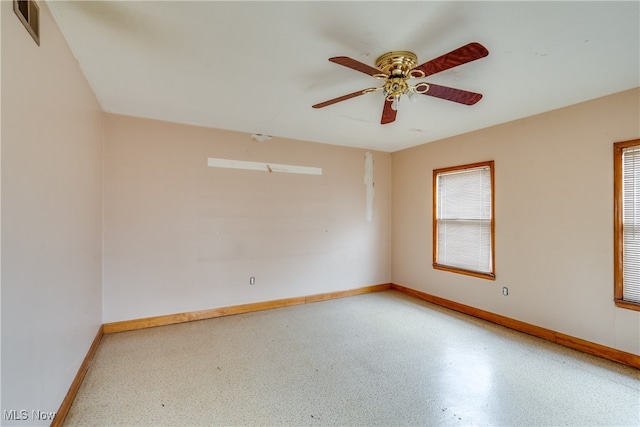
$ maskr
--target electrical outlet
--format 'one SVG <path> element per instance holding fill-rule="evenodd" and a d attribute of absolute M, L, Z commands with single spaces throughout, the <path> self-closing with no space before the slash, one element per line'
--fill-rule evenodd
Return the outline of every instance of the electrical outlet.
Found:
<path fill-rule="evenodd" d="M 508 289 L 507 287 L 503 287 L 502 290 L 502 292 L 504 296 L 508 296 Z"/>
<path fill-rule="evenodd" d="M 254 285 L 255 283 L 255 277 L 250 277 L 249 282 L 250 285 Z"/>

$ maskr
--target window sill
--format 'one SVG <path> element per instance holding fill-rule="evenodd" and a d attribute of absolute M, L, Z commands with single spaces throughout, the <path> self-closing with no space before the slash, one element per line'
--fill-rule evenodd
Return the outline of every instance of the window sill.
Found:
<path fill-rule="evenodd" d="M 433 268 L 438 270 L 447 271 L 460 274 L 476 277 L 489 280 L 495 280 L 496 278 L 495 273 L 486 273 L 468 270 L 458 268 L 439 264 L 434 263 Z"/>
<path fill-rule="evenodd" d="M 617 299 L 615 300 L 614 301 L 616 306 L 620 308 L 630 309 L 631 310 L 640 311 L 640 303 L 636 303 L 623 300 L 619 300 Z"/>

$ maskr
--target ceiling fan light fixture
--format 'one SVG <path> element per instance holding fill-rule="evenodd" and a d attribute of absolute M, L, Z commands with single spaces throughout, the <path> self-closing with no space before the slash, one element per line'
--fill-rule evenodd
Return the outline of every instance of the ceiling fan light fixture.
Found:
<path fill-rule="evenodd" d="M 314 108 L 320 108 L 365 94 L 382 90 L 385 100 L 380 124 L 384 125 L 395 121 L 400 98 L 404 94 L 413 102 L 417 101 L 416 94 L 422 94 L 466 105 L 474 105 L 482 98 L 482 94 L 454 88 L 421 82 L 413 85 L 407 81 L 411 79 L 419 79 L 483 58 L 489 54 L 488 50 L 478 42 L 472 42 L 417 66 L 417 57 L 413 52 L 405 51 L 394 51 L 383 54 L 376 60 L 375 68 L 349 57 L 343 56 L 329 58 L 330 61 L 354 70 L 384 81 L 382 86 L 359 91 L 329 100 L 312 106 Z"/>
<path fill-rule="evenodd" d="M 392 100 L 391 106 L 392 110 L 397 111 L 398 109 L 400 97 L 399 95 L 394 97 L 393 98 L 393 102 Z"/>

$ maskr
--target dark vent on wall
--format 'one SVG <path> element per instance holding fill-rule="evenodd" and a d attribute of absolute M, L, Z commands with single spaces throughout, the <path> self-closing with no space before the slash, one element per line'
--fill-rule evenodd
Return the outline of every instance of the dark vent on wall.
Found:
<path fill-rule="evenodd" d="M 31 0 L 14 0 L 14 10 L 20 20 L 38 45 L 40 45 L 39 28 L 39 8 L 35 1 Z"/>

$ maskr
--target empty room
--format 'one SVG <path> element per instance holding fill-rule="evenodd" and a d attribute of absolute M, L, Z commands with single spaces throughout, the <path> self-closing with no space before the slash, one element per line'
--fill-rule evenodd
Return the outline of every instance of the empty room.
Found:
<path fill-rule="evenodd" d="M 640 2 L 328 1 L 59 1 L 9 0 L 1 2 L 0 281 L 0 424 L 8 426 L 351 425 L 640 426 L 640 163 Z"/>

